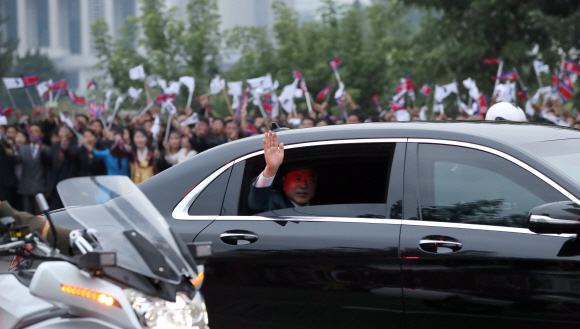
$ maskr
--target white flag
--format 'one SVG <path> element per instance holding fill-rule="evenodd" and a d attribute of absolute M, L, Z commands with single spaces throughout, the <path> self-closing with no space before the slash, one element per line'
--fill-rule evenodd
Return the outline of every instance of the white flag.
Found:
<path fill-rule="evenodd" d="M 180 77 L 179 82 L 187 87 L 189 92 L 191 93 L 194 91 L 195 87 L 195 80 L 193 77 L 189 76 L 182 76 L 184 77 Z"/>
<path fill-rule="evenodd" d="M 301 98 L 304 97 L 304 91 L 301 89 L 297 88 L 295 91 L 295 96 L 293 97 L 297 98 Z"/>
<path fill-rule="evenodd" d="M 74 130 L 74 125 L 70 117 L 63 115 L 65 114 L 61 112 L 59 115 L 60 117 L 60 121 L 64 123 L 69 127 Z"/>
<path fill-rule="evenodd" d="M 8 124 L 7 117 L 5 116 L 0 116 L 0 125 L 7 126 Z"/>
<path fill-rule="evenodd" d="M 267 74 L 267 75 L 263 77 L 262 85 L 262 89 L 266 90 L 270 90 L 273 86 L 272 78 L 270 73 Z"/>
<path fill-rule="evenodd" d="M 218 74 L 210 83 L 210 93 L 214 95 L 220 93 L 225 86 L 225 80 L 223 79 L 220 80 L 220 76 Z"/>
<path fill-rule="evenodd" d="M 295 92 L 299 80 L 295 79 L 294 83 L 291 84 L 284 87 L 281 94 L 278 99 L 280 104 L 284 109 L 286 112 L 291 113 L 293 112 L 295 106 L 294 101 Z"/>
<path fill-rule="evenodd" d="M 475 81 L 470 78 L 469 78 L 463 81 L 463 83 L 464 87 L 469 90 L 469 95 L 472 99 L 476 100 L 479 98 L 480 94 L 480 93 L 477 86 Z"/>
<path fill-rule="evenodd" d="M 260 95 L 256 90 L 252 89 L 251 92 L 253 99 L 253 105 L 258 106 L 260 106 L 261 102 Z"/>
<path fill-rule="evenodd" d="M 120 106 L 123 101 L 123 97 L 119 96 L 118 96 L 115 103 L 114 112 L 116 113 L 118 110 Z"/>
<path fill-rule="evenodd" d="M 158 85 L 157 81 L 158 77 L 157 75 L 150 75 L 152 76 L 147 76 L 146 82 L 148 86 L 148 87 L 152 88 Z"/>
<path fill-rule="evenodd" d="M 516 84 L 517 83 L 514 82 L 510 83 L 498 84 L 494 90 L 494 94 L 498 95 L 497 96 L 497 102 L 510 102 L 516 98 Z"/>
<path fill-rule="evenodd" d="M 404 90 L 401 91 L 394 96 L 393 96 L 392 100 L 397 103 L 404 105 L 405 103 L 405 99 L 404 97 L 407 92 L 405 88 Z"/>
<path fill-rule="evenodd" d="M 277 90 L 279 87 L 279 83 L 277 79 L 276 82 L 275 80 L 271 88 L 270 89 L 270 90 L 274 91 L 272 90 Z"/>
<path fill-rule="evenodd" d="M 538 76 L 543 72 L 545 73 L 549 73 L 549 65 L 545 64 L 543 64 L 543 62 L 536 60 L 533 61 L 533 66 L 535 71 Z"/>
<path fill-rule="evenodd" d="M 175 115 L 177 112 L 175 105 L 170 101 L 164 103 L 166 108 L 169 112 L 170 114 Z"/>
<path fill-rule="evenodd" d="M 165 94 L 170 95 L 175 95 L 179 94 L 180 90 L 180 84 L 181 83 L 172 81 L 166 89 L 164 89 Z"/>
<path fill-rule="evenodd" d="M 7 89 L 21 88 L 24 87 L 24 84 L 22 79 L 18 77 L 13 77 L 15 78 L 10 77 L 8 78 L 3 78 L 3 81 Z"/>
<path fill-rule="evenodd" d="M 191 116 L 187 118 L 179 124 L 183 127 L 194 124 L 197 124 L 198 122 L 199 121 L 197 112 L 196 112 L 191 115 Z"/>
<path fill-rule="evenodd" d="M 157 85 L 161 88 L 164 93 L 167 88 L 167 81 L 164 79 L 157 79 Z"/>
<path fill-rule="evenodd" d="M 36 88 L 39 95 L 42 98 L 45 93 L 49 90 L 47 86 L 49 83 L 46 81 L 44 81 L 37 84 Z"/>
<path fill-rule="evenodd" d="M 131 80 L 133 80 L 144 79 L 146 76 L 143 66 L 144 65 L 139 65 L 129 70 L 129 76 Z"/>
<path fill-rule="evenodd" d="M 433 112 L 438 113 L 443 113 L 444 111 L 444 107 L 442 102 L 435 101 L 435 103 L 433 105 Z"/>
<path fill-rule="evenodd" d="M 239 96 L 243 94 L 242 88 L 243 84 L 243 82 L 241 81 L 238 81 L 234 82 L 229 82 L 227 83 L 228 89 L 228 94 L 234 96 Z"/>
<path fill-rule="evenodd" d="M 129 86 L 128 92 L 129 96 L 135 99 L 139 98 L 139 97 L 142 92 L 142 88 L 136 89 L 135 88 L 131 86 L 130 88 Z"/>
<path fill-rule="evenodd" d="M 435 86 L 434 99 L 439 102 L 443 101 L 444 99 L 452 93 L 456 93 L 457 95 L 458 91 L 457 82 L 453 82 L 442 86 L 438 86 L 438 85 Z"/>

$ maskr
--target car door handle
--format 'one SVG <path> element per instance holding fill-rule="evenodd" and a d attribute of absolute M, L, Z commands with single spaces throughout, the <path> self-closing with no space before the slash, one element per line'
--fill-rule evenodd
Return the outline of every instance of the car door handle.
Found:
<path fill-rule="evenodd" d="M 232 245 L 243 245 L 253 243 L 258 240 L 258 235 L 252 232 L 244 231 L 229 231 L 221 234 L 220 237 L 221 241 L 227 244 Z"/>
<path fill-rule="evenodd" d="M 463 244 L 455 239 L 449 237 L 441 236 L 429 236 L 424 238 L 419 241 L 419 246 L 422 250 L 433 253 L 440 253 L 455 252 L 459 250 L 463 247 Z M 439 249 L 441 248 L 447 248 L 445 249 Z"/>

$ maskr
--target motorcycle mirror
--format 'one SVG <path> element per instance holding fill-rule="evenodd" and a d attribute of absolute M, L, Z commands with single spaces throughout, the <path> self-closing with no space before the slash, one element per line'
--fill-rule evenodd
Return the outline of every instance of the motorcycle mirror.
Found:
<path fill-rule="evenodd" d="M 46 212 L 50 210 L 50 209 L 46 200 L 43 194 L 42 193 L 38 193 L 35 197 L 37 204 L 41 212 Z"/>

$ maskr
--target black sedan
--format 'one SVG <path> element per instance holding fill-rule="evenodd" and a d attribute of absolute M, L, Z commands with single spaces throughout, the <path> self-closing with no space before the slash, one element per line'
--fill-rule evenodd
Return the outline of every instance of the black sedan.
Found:
<path fill-rule="evenodd" d="M 265 167 L 262 136 L 256 136 L 211 149 L 138 185 L 185 241 L 213 241 L 214 254 L 206 264 L 206 280 L 202 289 L 206 298 L 212 328 L 414 328 L 441 327 L 448 328 L 483 327 L 503 328 L 570 327 L 580 325 L 580 244 L 573 233 L 580 231 L 580 131 L 539 125 L 496 123 L 390 123 L 334 126 L 278 132 L 278 141 L 285 143 L 285 156 L 281 169 L 299 166 L 315 167 L 318 174 L 316 194 L 307 205 L 254 213 L 248 205 L 250 185 Z M 271 188 L 281 190 L 282 178 L 277 175 Z"/>

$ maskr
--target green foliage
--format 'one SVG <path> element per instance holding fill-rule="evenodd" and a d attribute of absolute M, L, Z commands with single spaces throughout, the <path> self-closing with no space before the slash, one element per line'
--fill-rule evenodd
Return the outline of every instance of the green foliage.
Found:
<path fill-rule="evenodd" d="M 104 22 L 98 21 L 93 25 L 100 61 L 99 66 L 105 70 L 113 86 L 124 92 L 129 86 L 142 87 L 142 82 L 128 80 L 128 69 L 143 63 L 147 72 L 173 81 L 184 74 L 196 77 L 196 94 L 206 93 L 209 80 L 223 68 L 220 54 L 236 61 L 221 74 L 229 81 L 244 80 L 269 73 L 283 86 L 292 82 L 291 70 L 302 71 L 312 96 L 330 83 L 338 85 L 327 61 L 338 55 L 344 65 L 338 70 L 347 89 L 361 109 L 369 114 L 376 113 L 371 96 L 377 94 L 383 105 L 394 95 L 400 79 L 410 72 L 418 89 L 423 83 L 442 84 L 473 78 L 482 92 L 490 96 L 494 83 L 490 78 L 496 74 L 497 65 L 483 66 L 483 58 L 504 58 L 506 71 L 516 68 L 522 79 L 532 91 L 539 87 L 531 64 L 534 59 L 541 59 L 554 70 L 559 67 L 563 56 L 577 61 L 580 57 L 580 10 L 577 1 L 561 0 L 392 0 L 376 0 L 368 7 L 340 5 L 336 0 L 322 0 L 318 11 L 319 19 L 309 22 L 300 22 L 296 11 L 278 0 L 273 3 L 275 22 L 272 30 L 265 27 L 238 27 L 220 34 L 216 0 L 188 0 L 186 23 L 175 20 L 174 9 L 165 10 L 163 0 L 142 0 L 144 16 L 130 19 L 117 40 L 111 38 Z M 227 113 L 222 97 L 213 97 L 214 109 L 221 114 Z M 446 100 L 445 109 L 453 112 L 457 107 L 454 95 Z M 580 93 L 575 93 L 573 105 L 580 104 Z M 306 103 L 302 100 L 297 103 L 300 110 L 306 110 Z M 417 106 L 425 104 L 426 100 L 418 95 Z M 544 86 L 550 83 L 549 74 L 543 76 Z M 462 92 L 461 99 L 467 103 L 467 92 Z M 336 113 L 338 108 L 332 99 L 331 106 Z"/>

